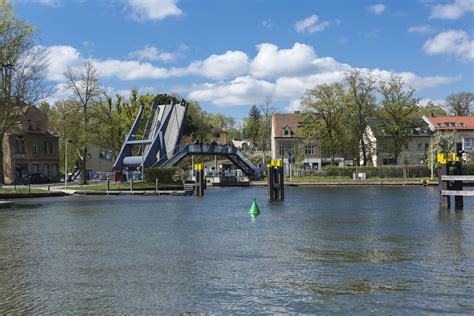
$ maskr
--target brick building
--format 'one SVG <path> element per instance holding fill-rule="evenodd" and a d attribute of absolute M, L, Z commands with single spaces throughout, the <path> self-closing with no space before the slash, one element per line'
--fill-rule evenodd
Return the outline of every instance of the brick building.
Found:
<path fill-rule="evenodd" d="M 32 105 L 29 109 L 21 123 L 19 123 L 8 131 L 3 138 L 3 175 L 5 184 L 10 184 L 30 173 L 43 173 L 55 181 L 59 181 L 59 155 L 58 136 L 50 127 L 44 114 L 36 107 Z"/>

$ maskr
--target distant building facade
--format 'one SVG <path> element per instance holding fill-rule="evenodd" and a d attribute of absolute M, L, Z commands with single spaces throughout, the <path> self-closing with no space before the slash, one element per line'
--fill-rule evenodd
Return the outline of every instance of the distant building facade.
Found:
<path fill-rule="evenodd" d="M 319 143 L 315 141 L 311 143 L 306 143 L 299 137 L 297 135 L 299 124 L 296 113 L 290 113 L 286 114 L 272 114 L 272 121 L 271 142 L 272 160 L 283 160 L 285 168 L 285 173 L 289 173 L 289 158 L 291 157 L 295 158 L 298 155 L 303 158 L 303 169 L 308 170 L 319 170 L 322 165 Z"/>
<path fill-rule="evenodd" d="M 391 136 L 378 132 L 369 124 L 366 131 L 366 139 L 368 139 L 368 147 L 369 157 L 368 166 L 375 166 L 400 165 L 404 164 L 411 165 L 421 165 L 425 163 L 427 152 L 431 142 L 431 138 L 433 133 L 425 128 L 416 128 L 410 129 L 407 143 L 403 147 L 402 152 L 398 155 L 398 159 L 396 162 L 394 156 L 390 149 L 394 139 Z M 361 160 L 360 164 L 364 164 L 364 160 Z"/>
<path fill-rule="evenodd" d="M 42 173 L 50 177 L 52 181 L 59 181 L 59 150 L 58 141 L 59 137 L 49 125 L 45 116 L 37 107 L 32 106 L 25 115 L 24 119 L 5 134 L 3 138 L 3 167 L 4 173 L 3 175 L 5 184 L 11 184 L 31 173 Z"/>
<path fill-rule="evenodd" d="M 223 145 L 227 144 L 227 131 L 223 129 L 213 127 L 211 130 L 212 141 L 218 144 L 219 145 Z"/>
<path fill-rule="evenodd" d="M 113 167 L 114 159 L 114 154 L 112 150 L 106 149 L 98 145 L 94 144 L 89 144 L 87 148 L 87 160 L 86 165 L 87 169 L 93 173 L 90 175 L 92 179 L 96 173 L 105 172 L 111 172 Z"/>
<path fill-rule="evenodd" d="M 429 117 L 423 116 L 423 120 L 427 125 L 430 130 L 434 132 L 437 131 L 443 132 L 444 131 L 455 131 L 458 137 L 457 141 L 462 144 L 462 149 L 466 152 L 468 161 L 472 161 L 474 158 L 474 116 L 445 116 Z"/>

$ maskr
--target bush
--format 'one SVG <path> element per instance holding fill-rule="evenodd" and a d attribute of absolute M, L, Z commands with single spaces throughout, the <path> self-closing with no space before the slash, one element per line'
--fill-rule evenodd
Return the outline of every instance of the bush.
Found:
<path fill-rule="evenodd" d="M 357 168 L 357 172 L 365 172 L 367 178 L 404 178 L 404 169 L 406 169 L 406 177 L 414 177 L 418 178 L 423 177 L 428 177 L 432 174 L 428 167 L 420 165 L 421 166 L 393 166 L 371 167 L 358 166 Z M 329 166 L 324 168 L 325 173 L 329 176 L 337 176 L 348 177 L 352 178 L 353 175 L 356 171 L 356 166 L 342 167 L 333 166 Z"/>
<path fill-rule="evenodd" d="M 474 164 L 472 163 L 465 163 L 467 164 L 462 164 L 462 174 L 465 175 L 474 175 Z"/>
<path fill-rule="evenodd" d="M 160 184 L 173 184 L 177 182 L 173 180 L 173 176 L 177 174 L 181 176 L 182 172 L 181 168 L 177 167 L 158 167 L 156 168 L 148 168 L 144 170 L 144 175 L 145 181 L 150 182 L 155 182 L 155 179 L 159 179 Z"/>

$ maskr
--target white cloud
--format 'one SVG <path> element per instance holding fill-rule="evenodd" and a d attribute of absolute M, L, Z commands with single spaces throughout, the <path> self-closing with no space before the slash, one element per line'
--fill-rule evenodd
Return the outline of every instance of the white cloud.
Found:
<path fill-rule="evenodd" d="M 117 78 L 121 80 L 137 80 L 146 78 L 149 79 L 164 79 L 169 77 L 168 70 L 165 68 L 156 67 L 149 63 L 141 63 L 137 61 L 126 61 L 114 59 L 109 59 L 105 60 L 92 60 L 93 65 L 98 69 L 101 78 Z"/>
<path fill-rule="evenodd" d="M 284 107 L 284 112 L 289 113 L 293 113 L 296 111 L 301 111 L 302 107 L 300 103 L 300 99 L 293 99 L 295 100 L 290 100 L 287 107 L 285 109 Z"/>
<path fill-rule="evenodd" d="M 272 19 L 267 19 L 263 21 L 259 24 L 263 27 L 268 29 L 272 29 L 274 27 L 274 23 Z"/>
<path fill-rule="evenodd" d="M 221 55 L 217 55 L 213 54 L 204 60 L 192 62 L 187 68 L 175 68 L 171 70 L 172 74 L 177 76 L 192 75 L 197 75 L 213 79 L 220 80 L 238 76 L 247 73 L 248 69 L 248 55 L 240 51 L 228 51 Z"/>
<path fill-rule="evenodd" d="M 435 100 L 428 98 L 424 98 L 419 101 L 420 106 L 424 107 L 430 102 L 434 103 L 432 104 L 443 106 L 444 102 L 444 100 L 439 100 L 441 99 Z"/>
<path fill-rule="evenodd" d="M 295 30 L 299 33 L 307 33 L 311 34 L 316 32 L 320 32 L 322 31 L 330 25 L 330 22 L 326 21 L 324 21 L 318 24 L 319 19 L 317 15 L 313 15 L 303 20 L 297 21 L 295 24 Z"/>
<path fill-rule="evenodd" d="M 49 64 L 48 69 L 47 78 L 52 81 L 64 81 L 64 72 L 70 67 L 76 67 L 82 65 L 83 61 L 78 50 L 70 46 L 51 46 L 46 48 L 48 57 Z"/>
<path fill-rule="evenodd" d="M 384 4 L 375 4 L 367 7 L 367 10 L 373 14 L 377 16 L 378 16 L 382 15 L 386 8 Z"/>
<path fill-rule="evenodd" d="M 415 26 L 409 27 L 407 30 L 408 32 L 413 33 L 431 33 L 435 31 L 431 25 L 424 24 L 426 25 Z"/>
<path fill-rule="evenodd" d="M 308 68 L 316 57 L 314 50 L 311 46 L 305 44 L 295 43 L 291 49 L 279 49 L 276 45 L 269 43 L 264 43 L 257 46 L 258 53 L 251 63 L 251 72 L 256 78 L 270 77 L 274 77 L 286 74 L 298 75 L 310 71 Z"/>
<path fill-rule="evenodd" d="M 167 63 L 174 61 L 176 59 L 177 55 L 176 53 L 172 53 L 159 50 L 155 47 L 146 45 L 143 49 L 135 51 L 130 52 L 129 55 L 130 57 L 134 57 L 140 60 L 159 61 Z"/>
<path fill-rule="evenodd" d="M 274 84 L 263 80 L 258 80 L 249 76 L 245 76 L 243 77 L 238 77 L 229 82 L 210 83 L 193 87 L 189 94 L 189 98 L 194 100 L 207 101 L 222 107 L 229 106 L 233 106 L 246 105 L 254 103 L 261 103 L 264 97 L 273 94 Z"/>
<path fill-rule="evenodd" d="M 54 7 L 58 7 L 61 3 L 61 1 L 59 0 L 33 0 L 32 2 L 47 6 Z"/>
<path fill-rule="evenodd" d="M 449 4 L 440 4 L 433 6 L 431 10 L 430 19 L 447 19 L 454 20 L 458 19 L 463 16 L 467 12 L 474 12 L 474 0 L 456 0 Z"/>
<path fill-rule="evenodd" d="M 127 0 L 127 4 L 132 8 L 132 17 L 139 21 L 144 20 L 160 21 L 169 16 L 180 16 L 182 12 L 177 5 L 177 0 Z"/>
<path fill-rule="evenodd" d="M 442 32 L 438 34 L 434 37 L 429 39 L 425 42 L 423 46 L 423 50 L 428 54 L 432 55 L 439 54 L 443 54 L 452 55 L 464 61 L 474 61 L 474 42 L 468 33 L 462 30 L 447 30 L 449 31 Z"/>
<path fill-rule="evenodd" d="M 257 53 L 253 59 L 243 52 L 239 51 L 228 51 L 220 55 L 212 55 L 205 59 L 195 61 L 184 67 L 157 67 L 150 63 L 137 60 L 123 60 L 110 58 L 105 60 L 84 57 L 75 48 L 68 46 L 54 46 L 46 48 L 49 54 L 50 63 L 48 70 L 48 78 L 57 84 L 57 92 L 53 98 L 59 98 L 68 97 L 63 84 L 65 80 L 63 73 L 70 67 L 77 69 L 83 66 L 84 62 L 88 61 L 92 62 L 99 72 L 100 79 L 116 79 L 124 81 L 137 80 L 159 80 L 173 77 L 194 76 L 211 79 L 206 83 L 182 86 L 180 93 L 187 94 L 191 99 L 209 102 L 222 107 L 254 104 L 263 102 L 267 96 L 272 96 L 275 102 L 292 102 L 299 99 L 308 89 L 320 84 L 338 82 L 343 82 L 345 72 L 355 68 L 350 65 L 339 62 L 331 57 L 321 57 L 317 56 L 312 46 L 295 42 L 292 48 L 284 49 L 270 43 L 264 43 L 257 46 Z M 408 85 L 420 90 L 446 85 L 462 80 L 462 76 L 420 76 L 410 72 L 398 72 Z M 384 69 L 371 69 L 382 80 L 387 80 L 392 72 Z M 127 91 L 117 91 L 127 95 Z M 370 69 L 360 69 L 365 72 Z M 291 103 L 296 109 L 296 103 Z M 157 92 L 151 88 L 152 93 Z"/>

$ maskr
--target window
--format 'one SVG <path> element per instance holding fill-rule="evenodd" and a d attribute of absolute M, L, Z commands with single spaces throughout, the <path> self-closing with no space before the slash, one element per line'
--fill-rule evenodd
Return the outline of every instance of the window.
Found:
<path fill-rule="evenodd" d="M 47 176 L 49 176 L 49 166 L 50 165 L 46 164 L 44 166 L 44 174 Z"/>
<path fill-rule="evenodd" d="M 395 165 L 394 160 L 393 158 L 384 158 L 383 161 L 383 165 Z"/>
<path fill-rule="evenodd" d="M 16 142 L 16 153 L 21 153 L 21 154 L 25 153 L 25 144 L 24 140 L 20 139 L 17 139 Z"/>
<path fill-rule="evenodd" d="M 290 135 L 290 131 L 287 129 L 285 129 L 283 130 L 284 136 L 286 136 Z"/>
<path fill-rule="evenodd" d="M 429 143 L 425 143 L 424 145 L 424 149 L 427 150 L 428 150 L 429 146 Z"/>
<path fill-rule="evenodd" d="M 463 149 L 464 151 L 469 152 L 473 151 L 474 143 L 474 138 L 463 138 Z"/>
<path fill-rule="evenodd" d="M 33 173 L 38 173 L 39 171 L 39 165 L 38 164 L 34 164 L 32 165 L 33 169 L 32 167 L 33 171 Z"/>
<path fill-rule="evenodd" d="M 99 158 L 102 160 L 112 161 L 113 160 L 112 157 L 112 152 L 105 150 L 100 150 L 99 153 Z"/>
<path fill-rule="evenodd" d="M 38 143 L 37 141 L 33 141 L 33 147 L 32 145 L 33 153 L 36 154 L 38 153 Z"/>
<path fill-rule="evenodd" d="M 385 152 L 389 149 L 388 148 L 387 144 L 383 143 L 382 145 L 381 143 L 381 149 L 384 153 Z"/>
<path fill-rule="evenodd" d="M 305 154 L 310 155 L 315 154 L 316 150 L 315 151 L 315 146 L 311 145 L 305 145 Z"/>
<path fill-rule="evenodd" d="M 283 143 L 280 143 L 280 151 L 279 149 L 280 153 L 280 157 L 283 157 L 285 154 L 285 147 Z"/>
<path fill-rule="evenodd" d="M 408 144 L 404 144 L 403 146 L 404 150 L 408 150 L 409 149 Z"/>
<path fill-rule="evenodd" d="M 419 143 L 417 144 L 418 146 L 418 150 L 424 149 L 423 148 L 423 143 Z"/>
<path fill-rule="evenodd" d="M 47 141 L 44 141 L 44 153 L 47 154 L 48 152 L 48 145 Z"/>
<path fill-rule="evenodd" d="M 51 140 L 48 144 L 49 144 L 49 152 L 50 154 L 54 154 L 54 144 Z"/>

